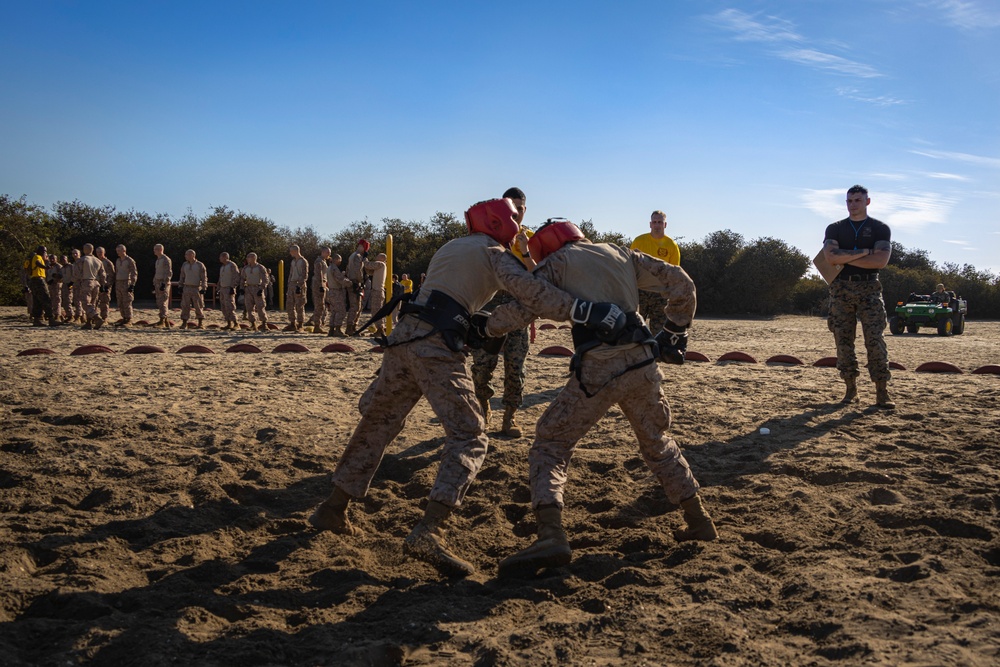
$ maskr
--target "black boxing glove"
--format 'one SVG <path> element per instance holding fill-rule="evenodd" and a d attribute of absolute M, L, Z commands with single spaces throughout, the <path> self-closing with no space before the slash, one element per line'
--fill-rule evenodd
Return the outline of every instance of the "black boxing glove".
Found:
<path fill-rule="evenodd" d="M 128 293 L 134 293 L 134 285 L 128 285 L 127 290 Z"/>
<path fill-rule="evenodd" d="M 162 283 L 160 284 L 158 290 L 162 292 L 166 290 L 165 289 L 166 285 Z"/>
<path fill-rule="evenodd" d="M 301 286 L 296 286 L 294 292 L 295 295 L 301 294 Z"/>
<path fill-rule="evenodd" d="M 256 295 L 258 297 L 262 297 L 263 295 L 263 289 L 258 289 Z"/>
<path fill-rule="evenodd" d="M 499 354 L 506 339 L 506 335 L 492 337 L 487 334 L 487 325 L 490 315 L 488 311 L 478 311 L 470 316 L 470 324 L 467 336 L 467 342 L 469 346 L 474 349 L 481 349 L 489 354 Z"/>
<path fill-rule="evenodd" d="M 200 295 L 204 295 L 206 290 L 204 289 L 199 288 L 198 291 L 198 292 Z"/>
<path fill-rule="evenodd" d="M 679 326 L 667 319 L 663 329 L 655 337 L 659 352 L 660 361 L 670 364 L 680 365 L 684 363 L 688 340 L 687 326 Z"/>
<path fill-rule="evenodd" d="M 575 299 L 571 319 L 574 323 L 583 325 L 587 328 L 593 330 L 598 339 L 607 343 L 614 343 L 626 326 L 626 317 L 624 311 L 615 304 L 606 302 L 592 302 Z"/>

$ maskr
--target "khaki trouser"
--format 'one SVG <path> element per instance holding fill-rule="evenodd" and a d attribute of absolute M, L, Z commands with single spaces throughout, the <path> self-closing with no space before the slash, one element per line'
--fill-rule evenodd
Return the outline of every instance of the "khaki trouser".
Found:
<path fill-rule="evenodd" d="M 99 289 L 97 300 L 97 306 L 101 319 L 107 320 L 110 312 L 111 292 L 112 287 L 108 286 L 105 290 Z"/>
<path fill-rule="evenodd" d="M 370 309 L 373 316 L 385 303 L 385 290 L 373 288 L 370 300 Z M 381 318 L 373 323 L 376 328 L 378 333 L 384 335 L 385 329 L 385 318 Z"/>
<path fill-rule="evenodd" d="M 133 311 L 134 293 L 128 290 L 128 280 L 116 281 L 116 297 L 119 311 L 121 316 L 124 321 L 130 322 L 133 316 Z"/>
<path fill-rule="evenodd" d="M 328 290 L 327 301 L 330 316 L 329 325 L 332 328 L 337 328 L 342 326 L 347 314 L 347 294 L 344 288 L 337 288 Z"/>
<path fill-rule="evenodd" d="M 61 309 L 61 292 L 62 282 L 54 282 L 48 285 L 49 294 L 53 318 L 57 320 L 61 319 L 62 314 Z"/>
<path fill-rule="evenodd" d="M 348 296 L 349 308 L 346 320 L 347 331 L 354 331 L 357 327 L 362 309 L 363 299 L 364 296 L 363 291 L 359 293 L 355 292 L 355 288 L 353 285 L 346 288 Z"/>
<path fill-rule="evenodd" d="M 71 318 L 73 315 L 73 300 L 72 300 L 74 288 L 69 283 L 69 281 L 63 281 L 61 288 L 61 305 L 64 317 Z"/>
<path fill-rule="evenodd" d="M 260 286 L 247 286 L 244 290 L 245 307 L 248 314 L 248 320 L 251 326 L 256 325 L 256 318 L 260 319 L 261 324 L 266 324 L 267 320 L 266 309 L 266 298 L 264 289 Z"/>
<path fill-rule="evenodd" d="M 203 298 L 199 291 L 199 286 L 184 285 L 182 289 L 181 304 L 181 317 L 182 321 L 187 321 L 190 315 L 190 311 L 193 307 L 198 320 L 202 320 L 204 316 L 203 309 Z"/>
<path fill-rule="evenodd" d="M 625 371 L 627 367 L 651 356 L 647 346 L 637 346 L 604 359 L 584 356 L 582 378 L 591 397 L 587 397 L 574 375 L 537 422 L 535 440 L 528 454 L 530 484 L 533 508 L 553 504 L 563 506 L 563 492 L 567 479 L 569 462 L 576 444 L 605 414 L 612 405 L 619 405 L 635 433 L 643 459 L 663 487 L 670 502 L 677 504 L 695 494 L 699 486 L 677 444 L 666 432 L 671 423 L 670 407 L 661 389 L 662 374 L 655 362 L 641 368 Z"/>
<path fill-rule="evenodd" d="M 320 327 L 325 322 L 327 314 L 327 303 L 326 298 L 328 289 L 320 283 L 318 284 L 314 282 L 312 289 L 312 293 L 314 306 L 314 311 L 312 320 L 315 327 Z"/>
<path fill-rule="evenodd" d="M 237 323 L 236 310 L 236 288 L 232 287 L 217 287 L 220 309 L 226 323 Z"/>
<path fill-rule="evenodd" d="M 81 309 L 85 315 L 88 321 L 93 322 L 98 318 L 98 303 L 100 291 L 100 283 L 96 280 L 84 279 L 86 280 L 77 281 L 74 286 L 77 293 L 78 302 Z"/>
<path fill-rule="evenodd" d="M 163 319 L 167 319 L 170 303 L 171 285 L 168 281 L 163 283 L 154 284 L 154 291 L 159 318 Z"/>
<path fill-rule="evenodd" d="M 289 283 L 286 293 L 286 309 L 288 316 L 289 324 L 298 327 L 303 326 L 305 321 L 305 308 L 307 295 L 305 283 L 297 280 Z"/>
<path fill-rule="evenodd" d="M 362 417 L 342 455 L 333 476 L 333 483 L 355 498 L 365 496 L 386 448 L 400 431 L 406 417 L 420 398 L 425 397 L 440 420 L 446 434 L 437 475 L 428 498 L 452 507 L 459 506 L 484 461 L 488 445 L 483 419 L 466 366 L 464 354 L 448 348 L 440 334 L 434 334 L 425 338 L 389 347 L 385 352 L 380 372 L 361 400 Z M 402 319 L 398 332 L 418 323 L 414 317 Z"/>

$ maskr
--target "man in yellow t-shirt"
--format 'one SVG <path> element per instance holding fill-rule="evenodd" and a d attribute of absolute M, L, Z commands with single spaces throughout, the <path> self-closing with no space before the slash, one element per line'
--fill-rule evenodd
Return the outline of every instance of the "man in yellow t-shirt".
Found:
<path fill-rule="evenodd" d="M 25 263 L 25 269 L 32 298 L 31 303 L 33 326 L 44 326 L 42 318 L 43 314 L 51 327 L 56 325 L 51 306 L 47 284 L 47 249 L 43 246 L 39 246 L 34 253 Z"/>
<path fill-rule="evenodd" d="M 651 214 L 650 223 L 650 233 L 638 236 L 629 247 L 673 265 L 680 266 L 680 249 L 676 242 L 670 237 L 665 235 L 666 217 L 664 211 L 656 210 Z M 639 290 L 639 311 L 646 319 L 652 332 L 657 333 L 663 326 L 665 321 L 664 307 L 668 301 L 658 293 L 645 290 Z"/>
<path fill-rule="evenodd" d="M 403 287 L 405 293 L 413 293 L 413 282 L 409 275 L 404 273 L 401 277 L 400 283 Z"/>

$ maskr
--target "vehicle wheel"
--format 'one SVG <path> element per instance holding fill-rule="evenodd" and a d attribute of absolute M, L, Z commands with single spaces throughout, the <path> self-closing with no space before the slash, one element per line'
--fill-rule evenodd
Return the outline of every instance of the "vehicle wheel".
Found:
<path fill-rule="evenodd" d="M 953 330 L 953 322 L 951 318 L 944 318 L 938 321 L 937 328 L 938 334 L 942 336 L 947 336 L 952 334 Z"/>
<path fill-rule="evenodd" d="M 904 331 L 905 326 L 903 322 L 897 317 L 891 317 L 889 320 L 889 328 L 892 335 L 901 335 Z"/>
<path fill-rule="evenodd" d="M 965 314 L 958 314 L 955 318 L 954 322 L 953 331 L 953 335 L 961 335 L 964 333 L 965 323 Z"/>
<path fill-rule="evenodd" d="M 907 324 L 906 327 L 907 332 L 911 334 L 917 334 L 918 332 L 918 325 L 914 324 Z"/>

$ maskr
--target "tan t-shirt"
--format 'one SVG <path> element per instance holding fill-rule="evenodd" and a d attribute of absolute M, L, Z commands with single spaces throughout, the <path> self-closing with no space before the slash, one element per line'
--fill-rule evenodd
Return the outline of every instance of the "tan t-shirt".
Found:
<path fill-rule="evenodd" d="M 223 288 L 234 288 L 238 286 L 240 282 L 240 269 L 236 263 L 230 260 L 221 266 L 218 287 Z"/>

